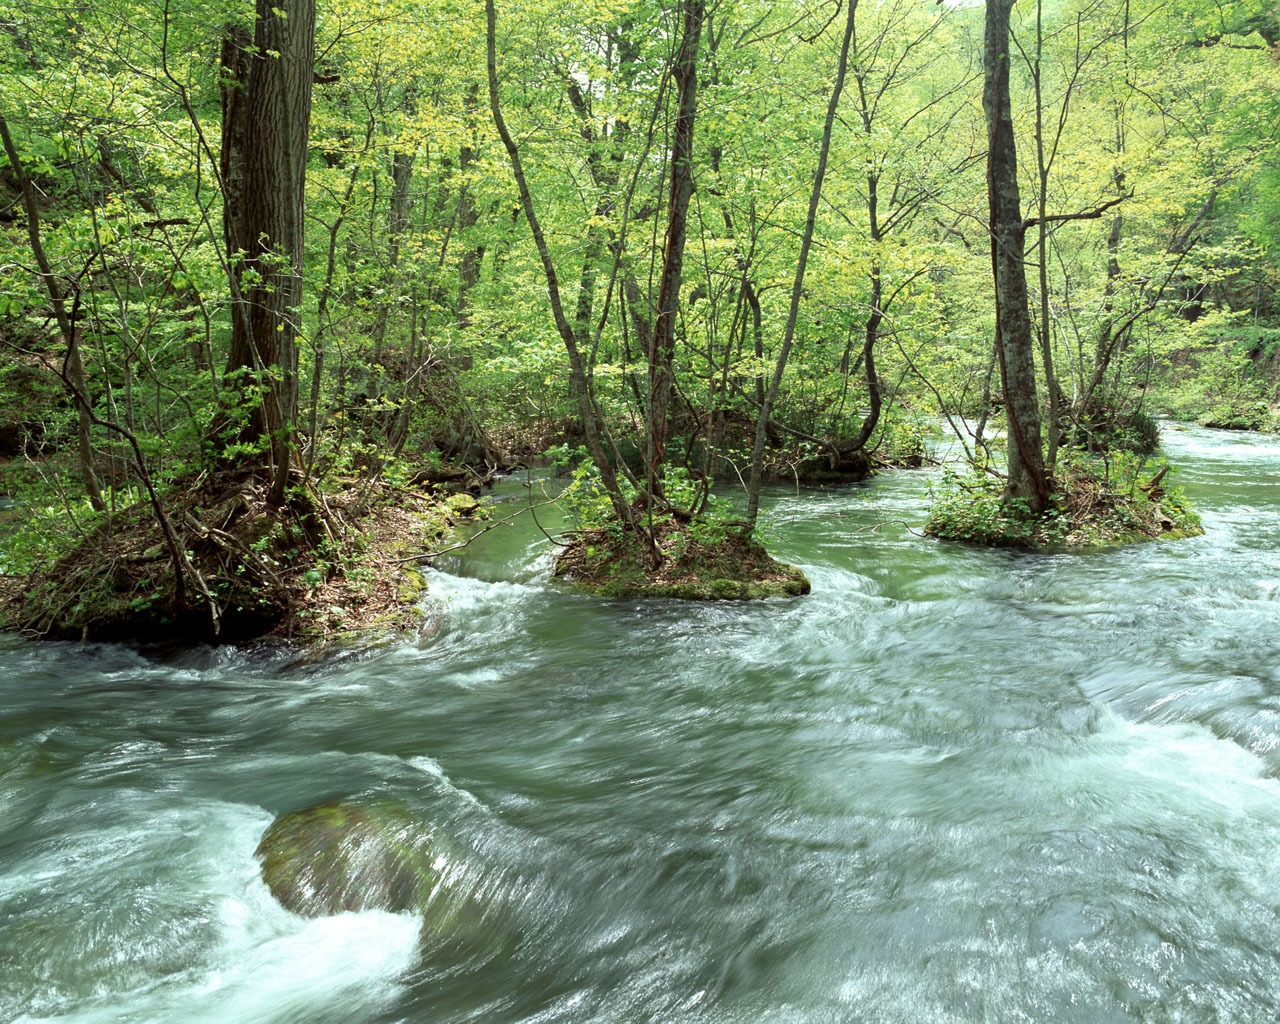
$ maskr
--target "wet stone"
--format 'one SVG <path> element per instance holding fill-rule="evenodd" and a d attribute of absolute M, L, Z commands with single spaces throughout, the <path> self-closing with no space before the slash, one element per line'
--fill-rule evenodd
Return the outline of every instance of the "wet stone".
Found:
<path fill-rule="evenodd" d="M 374 908 L 400 913 L 422 907 L 437 880 L 428 838 L 407 810 L 389 802 L 364 806 L 343 802 L 326 802 L 281 815 L 266 831 L 256 851 L 265 883 L 278 901 L 289 910 L 309 918 Z"/>

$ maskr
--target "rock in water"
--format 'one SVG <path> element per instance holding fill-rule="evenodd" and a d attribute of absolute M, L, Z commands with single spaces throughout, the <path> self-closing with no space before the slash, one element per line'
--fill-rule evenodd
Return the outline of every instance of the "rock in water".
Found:
<path fill-rule="evenodd" d="M 444 861 L 432 854 L 430 835 L 407 809 L 388 801 L 364 806 L 346 802 L 326 802 L 282 815 L 267 829 L 255 853 L 261 863 L 263 879 L 276 899 L 288 909 L 308 918 L 373 908 L 397 912 L 419 910 L 427 904 L 439 880 L 438 866 Z"/>
<path fill-rule="evenodd" d="M 310 917 L 373 909 L 421 914 L 423 951 L 452 961 L 475 963 L 510 955 L 520 941 L 500 879 L 478 860 L 395 801 L 383 800 L 368 802 L 332 801 L 285 813 L 269 826 L 256 851 L 264 880 L 274 897 L 291 912 Z"/>

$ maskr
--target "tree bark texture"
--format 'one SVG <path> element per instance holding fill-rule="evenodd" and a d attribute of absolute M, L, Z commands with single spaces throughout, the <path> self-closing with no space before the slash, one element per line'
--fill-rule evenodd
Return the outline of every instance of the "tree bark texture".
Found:
<path fill-rule="evenodd" d="M 677 321 L 684 249 L 687 235 L 688 210 L 694 189 L 693 166 L 693 140 L 698 98 L 698 56 L 705 13 L 705 0 L 684 0 L 681 5 L 683 28 L 680 47 L 675 56 L 672 73 L 676 88 L 676 113 L 669 164 L 670 172 L 667 227 L 654 327 L 648 346 L 648 387 L 645 482 L 646 490 L 654 499 L 662 497 L 661 468 L 664 460 L 669 428 L 671 395 L 673 387 Z"/>
<path fill-rule="evenodd" d="M 465 329 L 471 322 L 468 292 L 480 282 L 485 249 L 475 237 L 475 229 L 479 221 L 479 210 L 476 204 L 471 181 L 478 159 L 478 153 L 470 139 L 460 149 L 459 159 L 460 183 L 458 202 L 458 230 L 463 249 L 459 270 L 457 309 L 457 321 L 459 328 Z M 475 82 L 468 84 L 465 100 L 469 123 L 479 105 L 478 86 Z M 462 368 L 470 369 L 470 357 L 466 356 L 467 364 Z"/>
<path fill-rule="evenodd" d="M 996 312 L 996 348 L 1003 385 L 1008 436 L 1008 475 L 1005 500 L 1025 499 L 1033 513 L 1045 510 L 1051 493 L 1043 456 L 1034 351 L 1024 260 L 1025 227 L 1021 212 L 1009 83 L 1009 43 L 1012 0 L 987 0 L 984 45 L 984 85 L 983 102 L 988 130 L 987 180 L 989 204 L 989 223 Z"/>
<path fill-rule="evenodd" d="M 273 478 L 272 498 L 281 503 L 287 483 L 298 402 L 297 378 L 304 230 L 304 187 L 310 117 L 316 12 L 314 0 L 257 0 L 253 33 L 240 26 L 228 26 L 223 43 L 221 176 L 224 190 L 224 235 L 231 268 L 232 334 L 226 370 L 247 400 L 250 418 L 239 436 L 242 441 L 267 441 Z"/>

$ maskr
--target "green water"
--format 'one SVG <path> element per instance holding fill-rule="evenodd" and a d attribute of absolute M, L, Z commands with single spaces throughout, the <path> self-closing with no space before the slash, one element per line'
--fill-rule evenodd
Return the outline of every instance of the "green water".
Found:
<path fill-rule="evenodd" d="M 1205 519 L 1206 536 L 1080 557 L 967 550 L 918 537 L 931 473 L 889 474 L 864 487 L 774 494 L 767 512 L 773 551 L 804 566 L 815 586 L 809 598 L 745 605 L 600 602 L 549 584 L 547 543 L 530 523 L 503 528 L 448 558 L 430 576 L 437 635 L 368 657 L 308 666 L 232 652 L 192 651 L 153 661 L 121 648 L 5 643 L 0 659 L 0 1021 L 573 1023 L 1033 1021 L 1272 1022 L 1280 1007 L 1280 441 L 1194 430 L 1168 433 L 1166 446 Z M 412 916 L 370 912 L 304 921 L 276 905 L 259 880 L 252 850 L 274 815 L 321 799 L 382 794 L 414 807 L 465 854 L 476 891 L 501 912 L 505 941 L 460 949 L 427 935 Z"/>

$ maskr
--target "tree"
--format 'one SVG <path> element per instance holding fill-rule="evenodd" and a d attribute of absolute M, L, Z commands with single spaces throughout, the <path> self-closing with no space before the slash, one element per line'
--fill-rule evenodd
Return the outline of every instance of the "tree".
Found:
<path fill-rule="evenodd" d="M 1044 464 L 1034 351 L 1024 259 L 1025 225 L 1021 211 L 1015 136 L 1010 96 L 1010 18 L 1014 0 L 986 0 L 983 67 L 984 75 L 983 105 L 988 127 L 987 184 L 991 257 L 996 313 L 995 344 L 1002 380 L 1009 441 L 1005 500 L 1024 500 L 1033 514 L 1046 510 L 1052 489 Z"/>
<path fill-rule="evenodd" d="M 605 450 L 601 418 L 595 401 L 588 361 L 582 351 L 589 338 L 584 337 L 582 317 L 576 324 L 570 320 L 560 296 L 559 276 L 535 206 L 519 147 L 508 127 L 501 108 L 497 64 L 495 0 L 486 0 L 486 66 L 490 108 L 496 128 L 508 155 L 519 192 L 521 207 L 536 245 L 556 326 L 570 363 L 570 384 L 590 456 L 600 476 L 619 522 L 635 525 L 635 519 L 620 487 L 614 467 Z"/>
<path fill-rule="evenodd" d="M 76 328 L 72 312 L 68 310 L 62 288 L 49 262 L 41 236 L 39 207 L 31 180 L 26 172 L 4 115 L 0 111 L 0 139 L 12 173 L 17 182 L 27 220 L 27 232 L 31 250 L 48 293 L 51 307 L 66 352 L 63 372 L 78 414 L 78 451 L 81 475 L 87 496 L 96 511 L 106 510 L 95 468 L 91 435 L 92 413 Z"/>
<path fill-rule="evenodd" d="M 651 501 L 663 498 L 662 470 L 670 427 L 670 403 L 673 384 L 679 304 L 689 205 L 694 191 L 693 142 L 698 103 L 698 57 L 706 8 L 704 0 L 681 0 L 679 10 L 681 21 L 680 43 L 672 62 L 672 75 L 676 88 L 676 109 L 669 163 L 668 217 L 657 301 L 648 348 L 648 399 L 646 409 L 645 487 Z"/>
<path fill-rule="evenodd" d="M 943 181 L 960 176 L 975 158 L 975 151 L 956 141 L 963 138 L 959 117 L 971 76 L 962 74 L 949 79 L 938 74 L 935 41 L 954 10 L 945 6 L 936 12 L 919 12 L 912 4 L 882 4 L 868 30 L 854 33 L 854 69 L 857 139 L 865 167 L 864 179 L 848 189 L 861 197 L 865 213 L 867 298 L 859 358 L 866 386 L 868 412 L 848 449 L 859 452 L 870 442 L 882 416 L 884 386 L 877 370 L 878 344 L 890 325 L 894 304 L 914 281 L 930 268 L 931 262 L 925 254 L 915 256 L 915 265 L 906 269 L 885 264 L 891 235 L 908 233 L 924 208 L 937 200 Z M 849 374 L 853 332 L 841 359 L 841 373 Z M 923 80 L 930 86 L 922 97 L 917 91 Z M 898 285 L 885 285 L 897 269 Z"/>
<path fill-rule="evenodd" d="M 755 525 L 759 506 L 764 456 L 769 424 L 794 340 L 810 250 L 813 243 L 816 218 L 821 197 L 837 112 L 847 73 L 858 0 L 848 0 L 835 78 L 828 101 L 816 166 L 813 174 L 806 219 L 801 236 L 782 341 L 775 357 L 774 367 L 757 414 L 748 481 L 746 519 L 750 527 Z"/>
<path fill-rule="evenodd" d="M 289 477 L 298 406 L 298 347 L 303 280 L 305 179 L 310 119 L 316 13 L 314 0 L 256 0 L 253 32 L 238 24 L 227 27 L 221 57 L 223 129 L 220 172 L 224 196 L 223 222 L 232 296 L 232 331 L 226 373 L 234 398 L 247 415 L 236 439 L 254 448 L 265 441 L 272 475 L 271 501 L 282 506 Z"/>
<path fill-rule="evenodd" d="M 706 8 L 702 0 L 682 0 L 674 12 L 678 20 L 667 70 L 675 94 L 670 143 L 661 167 L 666 190 L 665 225 L 657 267 L 657 295 L 646 295 L 632 266 L 625 269 L 628 315 L 643 349 L 645 364 L 642 506 L 665 513 L 667 502 L 663 483 L 673 394 L 689 210 L 694 191 L 694 129 L 698 114 L 699 58 Z M 490 108 L 514 172 L 523 210 L 537 247 L 555 322 L 570 362 L 570 379 L 587 445 L 620 522 L 639 528 L 641 521 L 623 497 L 614 463 L 605 449 L 600 412 L 595 398 L 593 352 L 599 340 L 592 337 L 592 312 L 597 274 L 594 264 L 609 241 L 615 263 L 610 288 L 616 280 L 626 249 L 625 224 L 610 236 L 599 225 L 619 208 L 628 208 L 636 180 L 629 182 L 624 203 L 611 193 L 621 185 L 616 169 L 604 167 L 603 146 L 589 119 L 589 98 L 571 77 L 565 89 L 579 121 L 578 138 L 587 144 L 586 164 L 593 188 L 599 193 L 586 247 L 576 309 L 572 319 L 560 297 L 560 279 L 535 204 L 521 153 L 501 111 L 496 61 L 496 14 L 491 0 L 486 4 Z M 666 89 L 657 91 L 654 121 L 666 104 Z M 652 129 L 643 144 L 646 151 L 657 141 Z M 653 559 L 660 560 L 658 548 L 651 542 Z M 615 129 L 615 139 L 626 134 L 625 127 Z M 611 160 L 623 155 L 614 149 Z M 637 172 L 647 163 L 642 157 Z M 633 29 L 624 25 L 622 35 Z"/>

